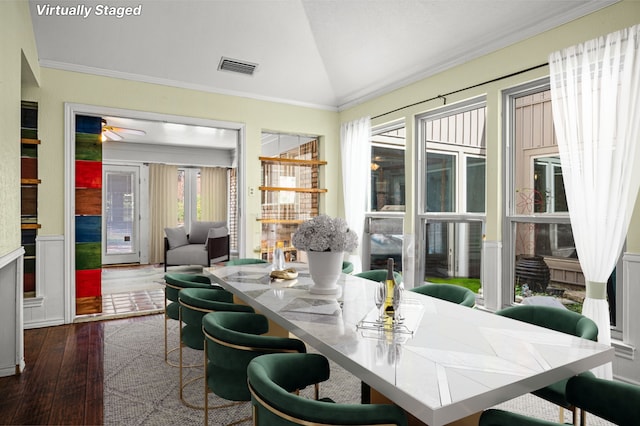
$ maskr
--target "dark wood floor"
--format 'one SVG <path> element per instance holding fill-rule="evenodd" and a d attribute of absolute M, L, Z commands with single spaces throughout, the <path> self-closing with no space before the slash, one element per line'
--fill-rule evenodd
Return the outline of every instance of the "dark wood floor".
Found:
<path fill-rule="evenodd" d="M 25 331 L 25 356 L 26 368 L 21 375 L 0 378 L 0 425 L 103 425 L 103 322 L 90 322 L 28 330 Z"/>

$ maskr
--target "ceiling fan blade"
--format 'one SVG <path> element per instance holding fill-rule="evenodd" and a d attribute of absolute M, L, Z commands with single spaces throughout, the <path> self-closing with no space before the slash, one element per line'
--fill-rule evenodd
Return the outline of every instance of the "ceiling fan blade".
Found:
<path fill-rule="evenodd" d="M 123 137 L 109 129 L 104 128 L 103 133 L 107 138 L 109 140 L 115 141 L 119 141 L 123 140 Z"/>
<path fill-rule="evenodd" d="M 125 128 L 121 127 L 108 126 L 112 131 L 134 135 L 142 136 L 146 135 L 146 132 L 142 130 L 138 129 Z"/>

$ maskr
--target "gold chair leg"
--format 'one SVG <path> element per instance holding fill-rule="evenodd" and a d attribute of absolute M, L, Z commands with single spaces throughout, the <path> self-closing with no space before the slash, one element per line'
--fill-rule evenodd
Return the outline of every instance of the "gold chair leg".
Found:
<path fill-rule="evenodd" d="M 581 423 L 580 421 L 581 426 L 586 426 L 587 422 L 586 421 L 586 416 L 587 412 L 583 409 L 580 409 L 580 415 Z"/>
<path fill-rule="evenodd" d="M 178 350 L 178 346 L 169 350 L 168 347 L 168 322 L 169 318 L 167 314 L 167 300 L 165 295 L 164 304 L 164 343 L 165 363 L 173 367 L 179 367 L 179 365 L 169 359 L 169 354 L 177 350 Z"/>
<path fill-rule="evenodd" d="M 205 337 L 204 344 L 204 357 L 203 355 L 204 363 L 203 367 L 204 369 L 204 404 L 202 408 L 204 409 L 204 425 L 208 426 L 208 411 L 219 408 L 225 408 L 241 404 L 247 402 L 245 401 L 232 402 L 212 407 L 209 407 L 208 402 L 208 394 L 209 392 L 207 380 L 207 368 L 208 364 L 207 355 L 207 347 L 208 343 Z M 249 415 L 249 417 L 241 419 L 228 425 L 229 426 L 241 423 L 249 420 L 253 417 Z"/>
<path fill-rule="evenodd" d="M 192 379 L 185 383 L 183 377 L 183 368 L 194 368 L 200 366 L 198 364 L 188 365 L 187 366 L 183 365 L 183 353 L 182 330 L 183 326 L 182 317 L 182 307 L 179 307 L 179 347 L 178 345 L 179 353 L 179 396 L 182 403 L 188 407 L 201 410 L 204 409 L 204 406 L 199 406 L 194 404 L 187 401 L 184 397 L 183 391 L 186 386 L 202 378 L 202 376 L 197 377 Z"/>
<path fill-rule="evenodd" d="M 564 424 L 564 409 L 563 407 L 559 407 L 559 422 L 560 424 Z"/>
<path fill-rule="evenodd" d="M 207 371 L 207 363 L 208 345 L 206 337 L 204 343 L 204 357 L 203 355 L 204 362 L 203 366 L 204 376 L 204 426 L 208 426 L 208 394 Z"/>
<path fill-rule="evenodd" d="M 576 406 L 572 406 L 568 409 L 572 412 L 572 425 L 577 426 L 579 425 L 578 418 L 579 418 L 578 413 L 578 409 Z"/>

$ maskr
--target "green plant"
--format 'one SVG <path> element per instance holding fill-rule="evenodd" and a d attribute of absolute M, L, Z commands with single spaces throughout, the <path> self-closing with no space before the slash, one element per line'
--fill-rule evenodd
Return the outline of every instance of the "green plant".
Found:
<path fill-rule="evenodd" d="M 582 304 L 580 303 L 575 303 L 566 305 L 565 306 L 567 309 L 580 314 L 582 313 Z"/>
<path fill-rule="evenodd" d="M 454 277 L 450 278 L 430 277 L 426 277 L 425 280 L 426 281 L 434 283 L 443 283 L 457 285 L 467 288 L 477 294 L 481 287 L 481 283 L 479 278 L 474 278 Z"/>

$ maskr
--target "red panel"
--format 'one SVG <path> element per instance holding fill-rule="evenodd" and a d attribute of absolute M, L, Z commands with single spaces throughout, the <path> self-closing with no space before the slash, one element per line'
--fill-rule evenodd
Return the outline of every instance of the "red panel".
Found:
<path fill-rule="evenodd" d="M 96 269 L 92 270 L 76 270 L 76 298 L 101 296 L 101 269 Z"/>
<path fill-rule="evenodd" d="M 23 280 L 24 292 L 35 292 L 35 273 L 24 273 Z"/>
<path fill-rule="evenodd" d="M 33 158 L 21 157 L 21 179 L 38 179 L 38 162 L 37 158 Z"/>
<path fill-rule="evenodd" d="M 79 160 L 75 162 L 76 186 L 78 188 L 102 188 L 102 162 L 90 161 L 83 161 Z"/>

